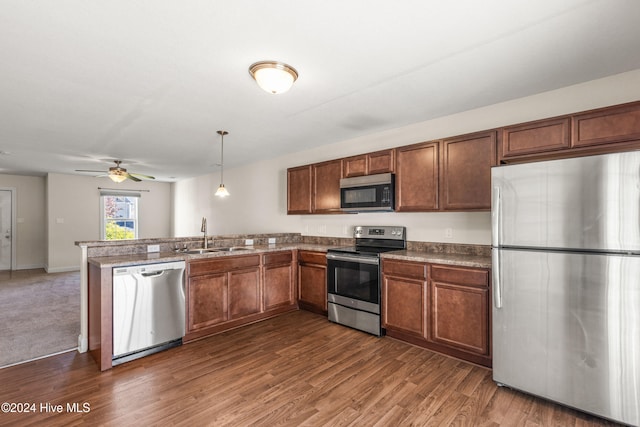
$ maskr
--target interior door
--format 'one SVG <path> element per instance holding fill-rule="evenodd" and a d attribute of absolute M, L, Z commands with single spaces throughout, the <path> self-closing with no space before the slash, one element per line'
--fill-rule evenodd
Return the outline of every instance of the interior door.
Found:
<path fill-rule="evenodd" d="M 0 270 L 10 270 L 12 263 L 12 192 L 8 190 L 0 190 Z"/>

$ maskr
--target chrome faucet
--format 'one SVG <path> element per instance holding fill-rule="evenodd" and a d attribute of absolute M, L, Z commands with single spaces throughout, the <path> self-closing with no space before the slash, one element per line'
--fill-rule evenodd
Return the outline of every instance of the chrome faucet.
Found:
<path fill-rule="evenodd" d="M 202 219 L 201 230 L 202 234 L 203 232 L 203 241 L 204 239 L 203 248 L 206 249 L 208 248 L 207 230 L 207 224 L 206 217 L 203 217 Z"/>

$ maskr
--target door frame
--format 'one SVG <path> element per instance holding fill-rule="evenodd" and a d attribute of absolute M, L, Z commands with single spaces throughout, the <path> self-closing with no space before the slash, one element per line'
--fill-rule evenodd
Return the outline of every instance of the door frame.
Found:
<path fill-rule="evenodd" d="M 16 201 L 16 192 L 17 192 L 15 187 L 0 187 L 0 190 L 9 191 L 11 194 L 11 253 L 10 270 L 16 270 L 17 261 L 16 258 L 16 232 L 17 228 L 16 223 L 17 222 L 16 215 L 17 210 Z"/>

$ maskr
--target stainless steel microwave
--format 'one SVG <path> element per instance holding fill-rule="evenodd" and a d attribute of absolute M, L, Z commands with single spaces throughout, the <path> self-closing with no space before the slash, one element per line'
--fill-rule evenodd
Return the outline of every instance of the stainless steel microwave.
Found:
<path fill-rule="evenodd" d="M 395 177 L 393 173 L 386 173 L 350 178 L 344 178 L 340 180 L 340 190 L 341 210 L 349 212 L 386 211 L 394 211 L 394 199 Z"/>

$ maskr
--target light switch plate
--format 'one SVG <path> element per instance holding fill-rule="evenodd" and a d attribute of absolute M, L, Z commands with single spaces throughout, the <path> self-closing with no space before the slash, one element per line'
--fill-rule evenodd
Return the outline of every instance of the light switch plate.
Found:
<path fill-rule="evenodd" d="M 246 239 L 245 241 L 245 245 L 248 246 L 252 246 L 254 243 L 253 239 Z"/>
<path fill-rule="evenodd" d="M 148 245 L 147 248 L 147 252 L 150 253 L 155 252 L 159 252 L 160 250 L 160 249 L 159 245 L 155 244 L 157 245 Z"/>
<path fill-rule="evenodd" d="M 268 238 L 268 244 L 275 244 L 276 242 L 276 238 Z"/>

